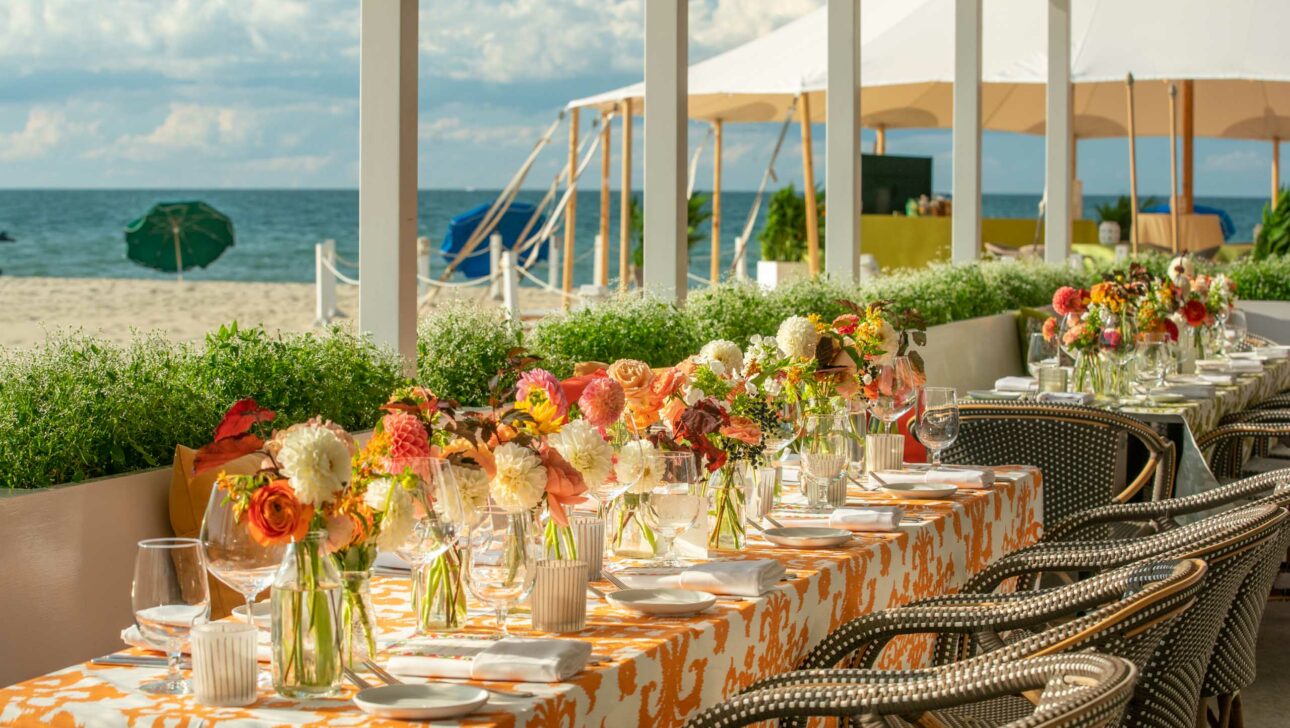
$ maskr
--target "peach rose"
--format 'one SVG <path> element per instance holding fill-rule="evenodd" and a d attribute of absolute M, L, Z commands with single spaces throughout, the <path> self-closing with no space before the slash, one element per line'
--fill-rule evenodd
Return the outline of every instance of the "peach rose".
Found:
<path fill-rule="evenodd" d="M 301 504 L 288 480 L 276 480 L 253 491 L 247 510 L 249 531 L 256 542 L 265 546 L 284 544 L 296 539 L 301 539 L 307 533 L 314 510 L 312 506 Z"/>
<path fill-rule="evenodd" d="M 634 407 L 641 406 L 648 407 L 651 395 L 651 387 L 654 383 L 655 375 L 647 363 L 638 360 L 624 359 L 615 362 L 607 368 L 607 375 L 622 386 L 625 397 L 629 405 Z"/>
<path fill-rule="evenodd" d="M 548 509 L 553 520 L 562 527 L 568 527 L 566 508 L 582 502 L 587 488 L 580 473 L 552 447 L 544 447 L 540 454 L 541 460 L 547 471 L 546 493 L 549 503 Z"/>
<path fill-rule="evenodd" d="M 755 446 L 761 442 L 762 433 L 757 423 L 750 418 L 743 416 L 732 416 L 729 423 L 719 429 L 721 435 Z"/>

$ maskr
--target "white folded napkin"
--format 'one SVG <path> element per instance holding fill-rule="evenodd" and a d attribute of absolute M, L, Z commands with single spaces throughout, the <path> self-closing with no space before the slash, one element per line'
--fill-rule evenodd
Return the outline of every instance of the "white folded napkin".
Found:
<path fill-rule="evenodd" d="M 904 509 L 899 507 L 870 507 L 861 509 L 838 509 L 833 511 L 829 519 L 830 527 L 848 530 L 855 532 L 876 532 L 893 531 L 897 529 L 904 514 Z"/>
<path fill-rule="evenodd" d="M 132 647 L 166 654 L 165 647 L 149 641 L 141 632 L 137 625 L 131 625 L 121 631 L 121 638 L 124 643 Z M 272 652 L 269 632 L 258 630 L 257 637 L 256 657 L 258 662 L 269 663 L 272 659 Z M 191 654 L 189 642 L 185 640 L 181 650 L 183 654 Z"/>
<path fill-rule="evenodd" d="M 513 682 L 552 683 L 567 680 L 583 670 L 591 657 L 591 644 L 580 640 L 509 637 L 495 642 L 482 642 L 475 640 L 436 639 L 424 646 L 425 652 L 413 654 L 396 654 L 390 657 L 385 667 L 394 674 L 433 678 L 466 679 Z M 399 645 L 399 650 L 415 652 L 420 645 L 415 641 Z"/>
<path fill-rule="evenodd" d="M 1205 373 L 1260 373 L 1263 368 L 1261 363 L 1257 360 L 1236 358 L 1238 359 L 1208 359 L 1195 361 L 1197 371 Z"/>
<path fill-rule="evenodd" d="M 1213 383 L 1195 382 L 1196 383 L 1172 383 L 1165 387 L 1152 390 L 1152 394 L 1160 393 L 1177 395 L 1190 399 L 1210 399 L 1216 395 Z"/>
<path fill-rule="evenodd" d="M 759 596 L 770 590 L 786 573 L 783 565 L 775 559 L 754 559 L 750 560 L 737 560 L 715 561 L 698 564 L 688 568 L 680 573 L 660 580 L 661 584 L 670 587 L 700 591 L 721 595 L 753 597 Z"/>
<path fill-rule="evenodd" d="M 994 387 L 996 391 L 1017 392 L 1030 392 L 1037 391 L 1038 387 L 1038 383 L 1036 379 L 1031 377 L 1011 376 L 1006 376 L 996 380 Z"/>
<path fill-rule="evenodd" d="M 377 567 L 394 570 L 411 571 L 411 565 L 404 559 L 396 553 L 391 551 L 379 550 L 373 562 L 373 568 Z"/>
<path fill-rule="evenodd" d="M 1049 402 L 1055 403 L 1086 405 L 1095 399 L 1094 395 L 1084 392 L 1040 392 L 1036 398 L 1041 403 Z"/>
<path fill-rule="evenodd" d="M 1215 373 L 1201 373 L 1197 375 L 1199 379 L 1206 383 L 1213 385 L 1229 386 L 1233 384 L 1233 377 L 1231 374 Z"/>
<path fill-rule="evenodd" d="M 883 483 L 892 484 L 927 483 L 947 483 L 962 487 L 977 488 L 991 485 L 993 481 L 993 474 L 984 470 L 951 468 L 941 468 L 939 469 L 887 471 L 879 471 L 875 474 Z"/>
<path fill-rule="evenodd" d="M 1273 346 L 1257 347 L 1253 351 L 1259 356 L 1270 359 L 1281 359 L 1290 358 L 1290 347 L 1278 345 L 1271 345 Z"/>

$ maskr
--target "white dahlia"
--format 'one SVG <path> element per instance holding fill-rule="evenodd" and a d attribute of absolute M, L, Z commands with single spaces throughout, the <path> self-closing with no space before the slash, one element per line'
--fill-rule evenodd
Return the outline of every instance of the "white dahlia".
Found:
<path fill-rule="evenodd" d="M 391 479 L 379 479 L 369 483 L 364 495 L 365 504 L 382 515 L 379 531 L 376 536 L 376 545 L 385 550 L 396 550 L 403 547 L 411 540 L 415 526 L 414 510 L 410 493 Z"/>
<path fill-rule="evenodd" d="M 462 508 L 466 514 L 476 514 L 481 512 L 488 502 L 490 480 L 486 472 L 480 468 L 454 465 L 451 470 L 457 484 Z M 450 503 L 439 512 L 454 522 L 462 522 L 473 519 L 462 519 Z M 441 507 L 436 503 L 436 508 Z"/>
<path fill-rule="evenodd" d="M 506 443 L 499 446 L 493 453 L 495 459 L 496 473 L 491 485 L 491 494 L 494 501 L 502 507 L 512 511 L 522 511 L 531 509 L 537 506 L 544 493 L 547 481 L 547 472 L 538 455 L 530 449 L 511 443 Z"/>
<path fill-rule="evenodd" d="M 726 340 L 714 340 L 703 346 L 699 353 L 703 358 L 721 363 L 727 373 L 734 374 L 743 368 L 743 354 L 736 343 Z"/>
<path fill-rule="evenodd" d="M 879 358 L 879 363 L 889 363 L 898 353 L 900 340 L 899 334 L 890 324 L 884 321 L 882 324 L 881 334 L 882 338 L 880 345 L 884 353 Z"/>
<path fill-rule="evenodd" d="M 814 325 L 808 318 L 800 316 L 792 316 L 782 322 L 777 332 L 776 342 L 780 350 L 784 355 L 799 359 L 808 359 L 815 356 L 816 349 L 820 336 Z"/>
<path fill-rule="evenodd" d="M 594 491 L 603 484 L 613 466 L 613 449 L 592 425 L 584 420 L 574 420 L 566 425 L 558 432 L 548 437 L 548 442 L 582 477 L 587 487 Z"/>
<path fill-rule="evenodd" d="M 630 483 L 627 492 L 639 494 L 648 492 L 661 483 L 663 472 L 660 452 L 649 440 L 638 440 L 626 444 L 619 450 L 615 470 L 618 483 Z"/>
<path fill-rule="evenodd" d="M 277 456 L 282 472 L 288 479 L 299 500 L 304 504 L 319 507 L 331 501 L 351 478 L 351 455 L 346 443 L 331 430 L 321 426 L 300 428 L 289 433 L 285 436 Z"/>

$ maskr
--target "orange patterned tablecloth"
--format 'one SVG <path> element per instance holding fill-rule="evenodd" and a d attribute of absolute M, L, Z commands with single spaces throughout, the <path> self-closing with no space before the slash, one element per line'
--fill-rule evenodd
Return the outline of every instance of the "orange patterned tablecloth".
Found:
<path fill-rule="evenodd" d="M 898 501 L 881 494 L 854 494 L 853 502 L 901 502 L 926 519 L 890 534 L 861 534 L 846 548 L 811 551 L 776 548 L 754 537 L 740 558 L 777 558 L 794 577 L 759 599 L 720 602 L 701 616 L 676 619 L 647 619 L 598 601 L 588 605 L 588 629 L 576 637 L 592 641 L 598 663 L 565 684 L 521 684 L 538 698 L 494 698 L 467 721 L 467 725 L 530 726 L 680 726 L 687 717 L 760 678 L 790 669 L 810 647 L 847 619 L 959 588 L 969 577 L 1000 556 L 1039 539 L 1042 519 L 1039 472 L 1017 467 L 990 490 L 964 490 L 947 501 Z M 358 711 L 346 697 L 312 701 L 288 700 L 264 690 L 258 703 L 243 709 L 208 708 L 187 697 L 168 698 L 141 693 L 136 686 L 157 676 L 158 670 L 82 664 L 0 690 L 0 725 L 133 726 L 202 726 L 223 723 L 240 727 L 280 725 L 310 726 L 407 725 L 373 720 Z M 381 630 L 388 635 L 408 631 L 412 623 L 406 579 L 376 577 L 373 589 Z M 883 657 L 887 664 L 917 665 L 926 660 L 929 644 L 911 640 L 894 645 Z M 473 617 L 470 631 L 486 633 L 492 620 L 481 614 Z"/>

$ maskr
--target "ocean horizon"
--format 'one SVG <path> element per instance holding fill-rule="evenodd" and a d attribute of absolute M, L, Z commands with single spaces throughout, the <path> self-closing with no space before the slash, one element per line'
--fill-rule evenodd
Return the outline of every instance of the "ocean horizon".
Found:
<path fill-rule="evenodd" d="M 7 276 L 83 277 L 161 279 L 174 277 L 132 263 L 126 257 L 123 227 L 157 202 L 196 198 L 212 205 L 232 218 L 238 243 L 207 268 L 185 272 L 185 279 L 272 282 L 313 282 L 315 244 L 327 239 L 335 240 L 340 257 L 357 260 L 358 196 L 357 189 L 187 189 L 50 189 L 0 189 L 0 231 L 6 231 L 17 242 L 0 244 L 0 274 Z M 442 271 L 446 262 L 437 252 L 451 217 L 495 198 L 499 190 L 426 188 L 418 197 L 418 235 L 429 237 L 435 250 L 431 263 L 432 274 Z M 599 229 L 599 190 L 578 190 L 576 281 L 583 284 L 592 280 L 592 246 Z M 1203 196 L 1195 203 L 1225 209 L 1237 227 L 1232 242 L 1249 241 L 1266 201 L 1262 198 Z M 723 191 L 722 263 L 729 268 L 736 236 L 742 232 L 756 191 Z M 1039 194 L 983 194 L 984 217 L 1035 219 Z M 767 200 L 763 200 L 748 250 L 747 267 L 751 273 L 760 254 L 756 236 L 765 220 Z M 691 271 L 706 278 L 710 246 L 700 243 L 690 252 Z M 616 190 L 611 208 L 611 268 L 616 270 L 618 239 L 618 203 Z M 1095 219 L 1095 205 L 1114 201 L 1118 195 L 1085 195 L 1084 216 Z M 537 204 L 545 190 L 522 190 L 516 198 Z M 545 276 L 545 262 L 534 269 L 537 276 Z M 706 222 L 700 229 L 705 240 L 710 233 Z"/>

